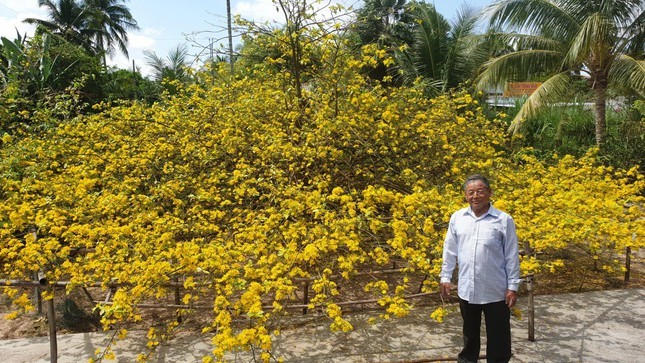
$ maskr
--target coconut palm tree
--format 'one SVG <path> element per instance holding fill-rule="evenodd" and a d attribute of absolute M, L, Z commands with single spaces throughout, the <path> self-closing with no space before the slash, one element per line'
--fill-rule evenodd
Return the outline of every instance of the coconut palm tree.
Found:
<path fill-rule="evenodd" d="M 90 14 L 88 26 L 92 31 L 92 38 L 95 48 L 100 50 L 103 54 L 105 64 L 105 55 L 111 56 L 117 48 L 127 57 L 128 56 L 127 45 L 128 40 L 127 33 L 128 30 L 138 30 L 139 28 L 130 11 L 125 5 L 121 4 L 124 0 L 87 0 L 83 3 Z"/>
<path fill-rule="evenodd" d="M 537 114 L 546 104 L 561 101 L 576 80 L 586 79 L 594 99 L 595 129 L 596 144 L 602 148 L 606 138 L 606 110 L 607 90 L 614 85 L 626 86 L 637 94 L 645 95 L 645 63 L 643 59 L 645 44 L 645 0 L 498 0 L 487 8 L 491 26 L 505 30 L 505 34 L 500 34 L 516 50 L 489 60 L 477 80 L 477 84 L 480 89 L 502 84 L 507 80 L 526 80 L 533 75 L 539 75 L 543 82 L 528 98 L 511 124 L 510 130 L 517 132 L 526 118 Z"/>
<path fill-rule="evenodd" d="M 88 51 L 92 51 L 93 49 L 90 39 L 94 32 L 88 28 L 89 18 L 89 14 L 86 9 L 74 0 L 59 0 L 55 1 L 47 0 L 39 0 L 37 4 L 41 7 L 45 7 L 49 18 L 46 20 L 34 18 L 26 18 L 24 22 L 41 27 L 53 34 L 59 35 L 71 43 L 83 46 Z"/>
<path fill-rule="evenodd" d="M 127 56 L 127 30 L 138 30 L 138 26 L 127 7 L 121 4 L 124 0 L 87 0 L 79 2 L 72 0 L 39 0 L 38 5 L 46 8 L 48 16 L 47 20 L 32 18 L 26 18 L 25 22 L 40 26 L 50 32 L 61 36 L 72 43 L 81 45 L 92 54 L 112 55 L 116 47 Z"/>
<path fill-rule="evenodd" d="M 165 80 L 168 81 L 179 81 L 183 83 L 189 81 L 190 77 L 188 72 L 189 64 L 187 59 L 189 55 L 187 46 L 184 43 L 169 50 L 168 55 L 164 58 L 160 57 L 153 51 L 144 51 L 144 55 L 146 58 L 146 62 L 152 70 L 152 75 L 156 81 L 161 82 Z"/>
<path fill-rule="evenodd" d="M 414 29 L 414 41 L 411 48 L 404 51 L 397 52 L 397 62 L 405 82 L 410 83 L 421 77 L 428 86 L 428 90 L 432 93 L 438 93 L 445 92 L 474 77 L 477 64 L 475 54 L 475 31 L 478 15 L 474 9 L 467 7 L 462 7 L 452 22 L 447 21 L 432 4 L 419 3 L 411 9 L 416 20 L 416 25 Z"/>

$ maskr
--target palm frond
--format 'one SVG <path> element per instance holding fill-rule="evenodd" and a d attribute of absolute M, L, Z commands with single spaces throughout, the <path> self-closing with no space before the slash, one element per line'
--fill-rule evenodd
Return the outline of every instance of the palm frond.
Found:
<path fill-rule="evenodd" d="M 471 63 L 470 51 L 474 46 L 473 37 L 478 19 L 478 15 L 474 8 L 466 6 L 462 6 L 458 12 L 456 17 L 452 24 L 449 34 L 450 47 L 449 45 L 442 73 L 442 77 L 444 85 L 443 92 L 447 91 L 446 87 L 452 87 L 474 75 L 469 73 L 472 68 Z"/>
<path fill-rule="evenodd" d="M 626 55 L 621 55 L 614 62 L 609 74 L 612 83 L 620 85 L 627 85 L 632 89 L 643 97 L 645 97 L 645 60 L 638 60 Z"/>
<path fill-rule="evenodd" d="M 645 2 L 641 1 L 640 7 L 635 7 L 633 10 L 633 17 L 630 17 L 628 22 L 620 25 L 622 33 L 620 37 L 620 45 L 616 48 L 620 51 L 626 54 L 645 56 Z"/>
<path fill-rule="evenodd" d="M 509 132 L 518 133 L 521 129 L 522 124 L 527 118 L 535 116 L 543 109 L 545 105 L 553 103 L 561 100 L 562 96 L 566 94 L 570 86 L 570 77 L 568 72 L 563 72 L 555 75 L 547 80 L 530 95 L 517 114 L 511 122 L 509 129 Z"/>
<path fill-rule="evenodd" d="M 407 85 L 411 85 L 420 75 L 417 69 L 414 58 L 412 53 L 408 51 L 394 50 L 393 56 L 396 62 L 396 67 L 394 67 L 395 77 L 394 75 L 395 80 L 399 81 L 403 84 Z"/>
<path fill-rule="evenodd" d="M 146 63 L 152 68 L 154 77 L 159 80 L 162 78 L 163 73 L 164 69 L 168 68 L 169 66 L 165 60 L 159 56 L 153 51 L 147 50 L 143 50 L 143 54 L 146 60 Z"/>
<path fill-rule="evenodd" d="M 541 34 L 543 29 L 548 29 L 550 33 L 562 39 L 569 39 L 571 35 L 576 33 L 579 26 L 578 20 L 562 8 L 557 5 L 563 1 L 537 0 L 499 0 L 494 2 L 486 8 L 484 13 L 490 20 L 491 27 L 496 28 L 509 28 L 505 30 L 524 32 L 532 34 Z"/>
<path fill-rule="evenodd" d="M 545 50 L 524 50 L 510 53 L 492 59 L 483 65 L 484 69 L 475 81 L 477 88 L 481 90 L 503 84 L 507 81 L 518 79 L 530 79 L 531 72 L 537 69 L 543 72 L 560 72 L 563 55 L 561 51 Z"/>
<path fill-rule="evenodd" d="M 542 35 L 524 34 L 516 33 L 502 33 L 496 32 L 487 34 L 484 36 L 494 37 L 497 42 L 508 44 L 514 50 L 533 50 L 538 49 L 555 51 L 565 49 L 567 45 L 562 42 L 562 40 L 544 36 Z"/>
<path fill-rule="evenodd" d="M 478 14 L 474 8 L 464 5 L 460 7 L 455 18 L 451 23 L 452 27 L 450 32 L 452 39 L 461 39 L 470 35 L 474 33 L 478 20 Z"/>
<path fill-rule="evenodd" d="M 25 23 L 32 25 L 42 26 L 44 28 L 51 31 L 55 30 L 59 27 L 53 22 L 35 18 L 27 18 L 22 21 Z"/>
<path fill-rule="evenodd" d="M 447 39 L 446 35 L 450 29 L 449 23 L 438 13 L 434 7 L 422 7 L 419 9 L 418 20 L 420 24 L 416 29 L 414 34 L 415 40 L 414 46 L 415 50 L 415 64 L 419 71 L 424 77 L 428 77 L 436 79 L 441 77 L 441 66 L 444 64 L 448 49 Z"/>
<path fill-rule="evenodd" d="M 610 61 L 615 52 L 613 49 L 617 35 L 617 30 L 611 20 L 599 13 L 595 13 L 585 19 L 578 33 L 573 39 L 564 62 L 569 66 L 582 63 L 592 55 L 599 61 Z M 604 66 L 608 66 L 608 64 L 600 64 Z"/>

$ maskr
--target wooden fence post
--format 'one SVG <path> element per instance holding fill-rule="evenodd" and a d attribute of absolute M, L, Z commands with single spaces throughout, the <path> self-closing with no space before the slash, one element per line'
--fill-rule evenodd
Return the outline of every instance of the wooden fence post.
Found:
<path fill-rule="evenodd" d="M 52 296 L 52 298 L 46 301 L 47 309 L 47 316 L 49 328 L 50 354 L 50 362 L 55 363 L 57 362 L 57 346 L 56 327 L 55 314 L 54 297 L 53 299 L 54 294 L 53 287 L 50 291 Z"/>
<path fill-rule="evenodd" d="M 32 302 L 36 307 L 36 310 L 38 315 L 43 315 L 41 287 L 36 286 L 33 291 Z M 32 281 L 34 281 L 39 282 L 40 280 L 39 272 L 33 272 Z"/>
<path fill-rule="evenodd" d="M 177 285 L 174 290 L 174 297 L 175 305 L 180 305 L 181 303 L 181 296 L 180 287 Z M 178 310 L 177 313 L 177 323 L 182 323 L 183 319 L 181 314 Z M 177 283 L 179 282 L 179 278 L 175 276 L 173 279 L 174 282 Z"/>
<path fill-rule="evenodd" d="M 303 314 L 307 314 L 308 310 L 307 304 L 308 306 L 309 302 L 309 282 L 305 282 L 304 284 L 303 303 L 304 306 L 302 312 Z"/>
<path fill-rule="evenodd" d="M 534 321 L 535 316 L 534 295 L 534 274 L 526 275 L 526 283 L 528 295 L 528 340 L 532 342 L 535 341 L 535 337 L 534 332 L 535 328 Z M 529 258 L 535 256 L 529 242 L 525 240 L 524 247 L 524 255 Z"/>
<path fill-rule="evenodd" d="M 32 304 L 36 307 L 37 315 L 42 315 L 43 311 L 42 302 L 42 292 L 40 287 L 35 287 L 33 291 L 32 300 Z M 44 274 L 41 268 L 37 271 L 33 271 L 31 277 L 33 281 L 39 282 L 43 285 Z M 38 237 L 36 230 L 34 226 L 30 227 L 30 232 L 33 237 L 35 242 L 37 241 Z"/>
<path fill-rule="evenodd" d="M 533 292 L 534 288 L 533 284 L 534 282 L 534 275 L 533 274 L 526 276 L 526 283 L 528 294 L 528 340 L 532 342 L 535 341 L 535 333 L 534 335 L 535 327 L 535 317 L 534 294 Z"/>
<path fill-rule="evenodd" d="M 631 259 L 631 247 L 626 247 L 626 253 L 625 251 L 626 256 L 625 263 L 625 268 L 624 281 L 627 285 L 629 283 L 630 279 Z"/>

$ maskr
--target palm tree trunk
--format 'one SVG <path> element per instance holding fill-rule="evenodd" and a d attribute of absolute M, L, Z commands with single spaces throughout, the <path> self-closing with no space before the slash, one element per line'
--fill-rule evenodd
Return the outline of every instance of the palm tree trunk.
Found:
<path fill-rule="evenodd" d="M 606 139 L 606 87 L 597 84 L 594 88 L 594 99 L 595 103 L 594 107 L 595 115 L 595 131 L 596 145 L 601 149 L 603 149 Z"/>

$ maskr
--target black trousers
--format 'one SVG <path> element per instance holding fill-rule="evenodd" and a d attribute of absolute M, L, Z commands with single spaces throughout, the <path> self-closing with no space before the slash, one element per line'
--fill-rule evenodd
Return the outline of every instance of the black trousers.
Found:
<path fill-rule="evenodd" d="M 460 310 L 463 320 L 463 329 L 464 347 L 459 354 L 459 363 L 473 363 L 477 362 L 480 351 L 480 336 L 481 318 L 482 312 L 484 313 L 487 336 L 486 355 L 488 363 L 505 363 L 509 361 L 511 356 L 510 310 L 504 301 L 497 302 L 486 304 L 471 304 L 464 300 L 460 299 Z"/>

